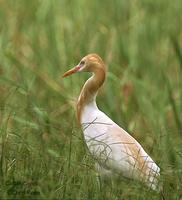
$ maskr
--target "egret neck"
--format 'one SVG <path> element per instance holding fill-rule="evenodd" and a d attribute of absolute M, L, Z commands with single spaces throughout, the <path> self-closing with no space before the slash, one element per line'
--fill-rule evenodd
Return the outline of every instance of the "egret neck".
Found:
<path fill-rule="evenodd" d="M 96 97 L 99 89 L 103 84 L 105 80 L 106 71 L 102 68 L 97 67 L 92 71 L 93 75 L 87 80 L 82 89 L 77 102 L 77 117 L 80 124 L 83 122 L 82 115 L 84 111 L 85 110 L 90 111 L 97 110 Z"/>

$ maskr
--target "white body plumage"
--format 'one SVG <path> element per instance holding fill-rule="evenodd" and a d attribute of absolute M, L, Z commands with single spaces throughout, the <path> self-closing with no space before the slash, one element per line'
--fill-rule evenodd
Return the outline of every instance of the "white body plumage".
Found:
<path fill-rule="evenodd" d="M 89 150 L 92 155 L 96 158 L 101 174 L 105 175 L 109 174 L 109 176 L 116 174 L 123 177 L 131 178 L 145 182 L 148 186 L 155 190 L 158 184 L 158 180 L 160 169 L 150 157 L 144 150 L 140 144 L 131 136 L 127 132 L 121 128 L 115 123 L 105 114 L 97 108 L 95 102 L 91 102 L 90 104 L 86 105 L 83 111 L 81 120 L 82 128 L 84 133 L 84 137 Z"/>

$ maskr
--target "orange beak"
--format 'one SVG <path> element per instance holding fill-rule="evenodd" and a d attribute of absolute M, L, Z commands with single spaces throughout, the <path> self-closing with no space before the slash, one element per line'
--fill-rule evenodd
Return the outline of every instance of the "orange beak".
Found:
<path fill-rule="evenodd" d="M 63 78 L 71 75 L 79 71 L 80 67 L 79 65 L 71 69 L 64 73 L 62 77 L 63 77 Z"/>

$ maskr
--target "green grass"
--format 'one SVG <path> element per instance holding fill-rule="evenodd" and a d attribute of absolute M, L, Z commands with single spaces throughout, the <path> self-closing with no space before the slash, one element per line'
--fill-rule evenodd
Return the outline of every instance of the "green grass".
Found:
<path fill-rule="evenodd" d="M 100 183 L 97 173 L 94 168 L 94 161 L 87 150 L 82 137 L 82 133 L 77 123 L 75 113 L 75 102 L 81 88 L 88 75 L 76 75 L 63 80 L 60 77 L 66 70 L 78 63 L 81 58 L 92 51 L 99 54 L 107 64 L 109 73 L 105 84 L 98 97 L 98 104 L 101 109 L 136 138 L 161 168 L 161 181 L 164 186 L 164 199 L 182 199 L 182 100 L 182 31 L 181 20 L 182 1 L 178 0 L 139 1 L 117 0 L 104 2 L 95 0 L 91 1 L 77 0 L 71 1 L 61 0 L 45 1 L 1 0 L 0 5 L 0 199 L 62 199 L 66 200 L 85 199 L 103 200 L 132 199 L 162 199 L 161 194 L 150 191 L 142 185 L 133 181 L 114 180 Z"/>

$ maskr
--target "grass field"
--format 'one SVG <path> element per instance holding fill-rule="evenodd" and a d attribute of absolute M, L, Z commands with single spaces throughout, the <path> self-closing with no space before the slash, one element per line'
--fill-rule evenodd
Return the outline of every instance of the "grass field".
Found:
<path fill-rule="evenodd" d="M 142 145 L 161 168 L 161 181 L 164 186 L 164 199 L 182 200 L 182 14 L 182 2 L 178 0 L 171 1 L 133 0 L 93 1 L 75 0 L 71 1 L 61 0 L 33 0 L 29 1 L 17 0 L 0 0 L 0 199 L 55 199 L 74 200 L 89 199 L 94 200 L 145 199 L 162 199 L 161 194 L 150 191 L 141 184 L 131 181 L 113 181 L 100 185 L 97 173 L 94 168 L 94 160 L 89 154 L 83 140 L 81 131 L 77 123 L 75 112 L 75 103 L 84 82 L 89 76 L 88 74 L 79 74 L 63 80 L 61 76 L 65 71 L 77 64 L 82 57 L 91 52 L 96 52 L 102 57 L 108 67 L 107 81 L 99 94 L 97 101 L 99 108 L 109 115 L 116 122 L 132 134 Z"/>

